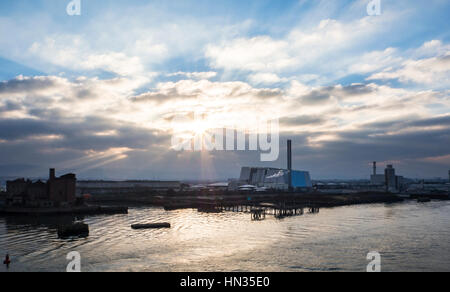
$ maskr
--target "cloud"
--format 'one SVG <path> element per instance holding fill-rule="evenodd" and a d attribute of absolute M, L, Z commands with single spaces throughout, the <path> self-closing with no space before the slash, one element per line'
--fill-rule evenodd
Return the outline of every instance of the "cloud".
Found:
<path fill-rule="evenodd" d="M 350 65 L 348 72 L 350 74 L 362 74 L 371 73 L 389 67 L 396 66 L 404 60 L 398 54 L 398 50 L 394 48 L 388 48 L 382 51 L 375 51 L 366 53 L 361 56 Z"/>
<path fill-rule="evenodd" d="M 448 155 L 445 144 L 450 128 L 448 115 L 436 115 L 428 105 L 440 103 L 445 108 L 450 107 L 450 98 L 441 92 L 408 90 L 373 84 L 355 84 L 311 87 L 297 81 L 289 83 L 289 88 L 256 88 L 245 82 L 226 82 L 202 80 L 183 80 L 176 82 L 161 82 L 152 90 L 139 94 L 135 92 L 137 84 L 127 78 L 117 78 L 102 80 L 84 77 L 71 80 L 62 77 L 49 76 L 21 77 L 2 83 L 0 94 L 0 149 L 4 154 L 0 160 L 0 165 L 10 165 L 15 162 L 8 158 L 24 152 L 22 164 L 34 165 L 54 163 L 72 165 L 73 170 L 89 173 L 111 164 L 126 169 L 133 164 L 140 169 L 163 154 L 165 162 L 159 161 L 151 165 L 176 165 L 185 163 L 197 153 L 171 153 L 176 157 L 168 159 L 164 153 L 170 153 L 170 137 L 179 125 L 171 123 L 174 116 L 183 115 L 192 118 L 193 114 L 200 114 L 202 123 L 208 128 L 236 127 L 252 128 L 258 120 L 280 118 L 281 136 L 289 136 L 305 144 L 298 152 L 307 166 L 314 170 L 311 157 L 341 161 L 354 155 L 356 159 L 382 159 L 385 150 L 385 159 L 417 159 L 430 156 Z M 226 154 L 234 157 L 236 163 L 249 160 L 240 154 Z M 189 120 L 182 126 L 193 131 L 197 122 Z M 213 153 L 218 164 L 225 156 Z M 75 161 L 84 161 L 80 167 Z"/>
<path fill-rule="evenodd" d="M 74 170 L 103 177 L 112 173 L 149 178 L 161 174 L 162 178 L 178 179 L 193 174 L 207 157 L 213 168 L 206 171 L 212 175 L 235 176 L 240 166 L 258 164 L 259 155 L 252 153 L 178 153 L 170 150 L 170 135 L 179 126 L 171 122 L 178 116 L 188 117 L 184 127 L 194 131 L 196 124 L 190 122 L 197 113 L 201 118 L 200 129 L 254 125 L 261 119 L 280 118 L 282 140 L 294 138 L 298 167 L 311 170 L 313 175 L 325 176 L 343 172 L 353 176 L 366 176 L 367 160 L 399 161 L 402 172 L 408 173 L 408 166 L 419 166 L 437 173 L 443 166 L 433 166 L 439 158 L 446 159 L 448 154 L 449 72 L 449 45 L 435 36 L 444 36 L 438 17 L 421 25 L 428 6 L 441 8 L 444 2 L 434 1 L 415 9 L 412 4 L 388 3 L 380 17 L 366 17 L 364 0 L 345 5 L 320 1 L 311 5 L 297 4 L 289 7 L 290 13 L 285 14 L 259 3 L 269 15 L 248 14 L 231 4 L 238 14 L 223 18 L 223 11 L 198 9 L 195 16 L 180 13 L 178 5 L 151 3 L 127 4 L 128 10 L 117 4 L 94 13 L 78 20 L 77 25 L 48 16 L 50 12 L 27 13 L 20 11 L 0 18 L 0 52 L 3 57 L 40 70 L 44 76 L 21 76 L 0 82 L 0 171 L 15 165 L 20 172 L 53 164 L 61 166 L 70 165 Z M 423 27 L 435 27 L 437 33 L 423 33 Z M 280 159 L 271 166 L 279 167 L 285 163 Z"/>
<path fill-rule="evenodd" d="M 0 96 L 9 95 L 19 94 L 23 94 L 29 92 L 34 92 L 35 94 L 44 93 L 48 93 L 49 88 L 51 90 L 60 88 L 60 86 L 64 86 L 65 80 L 61 78 L 54 76 L 48 77 L 44 76 L 28 77 L 23 76 L 19 76 L 12 80 L 0 82 Z"/>
<path fill-rule="evenodd" d="M 182 71 L 174 73 L 168 74 L 167 75 L 168 77 L 172 77 L 183 76 L 189 79 L 197 79 L 204 80 L 211 79 L 217 76 L 217 72 L 180 72 Z"/>
<path fill-rule="evenodd" d="M 251 38 L 239 38 L 225 41 L 220 44 L 211 44 L 207 46 L 205 55 L 210 61 L 210 65 L 215 68 L 263 73 L 290 72 L 296 71 L 314 64 L 319 60 L 323 61 L 336 62 L 332 58 L 338 53 L 353 46 L 358 42 L 364 42 L 370 40 L 370 36 L 381 30 L 381 22 L 368 18 L 364 18 L 347 23 L 331 19 L 322 20 L 315 28 L 307 30 L 300 28 L 294 28 L 285 36 L 277 39 L 264 35 Z"/>
<path fill-rule="evenodd" d="M 92 52 L 92 50 L 82 36 L 74 35 L 69 36 L 59 37 L 61 36 L 48 37 L 42 42 L 37 41 L 32 44 L 28 51 L 31 57 L 38 58 L 40 62 L 44 61 L 54 65 L 75 70 L 102 70 L 112 72 L 122 76 L 128 76 L 137 74 L 144 75 L 144 66 L 142 60 L 137 56 L 128 55 L 123 52 L 118 52 L 105 50 L 104 52 Z"/>
<path fill-rule="evenodd" d="M 278 83 L 282 82 L 286 82 L 289 80 L 286 78 L 281 78 L 277 75 L 272 73 L 259 73 L 255 74 L 249 75 L 249 81 L 253 84 L 259 85 L 260 84 L 265 85 L 269 85 Z"/>
<path fill-rule="evenodd" d="M 292 125 L 296 126 L 324 124 L 327 120 L 323 117 L 317 116 L 312 116 L 302 115 L 304 116 L 289 117 L 285 117 L 280 120 L 281 125 L 288 125 L 286 126 Z"/>
<path fill-rule="evenodd" d="M 182 80 L 177 82 L 171 82 L 159 83 L 155 91 L 147 92 L 133 98 L 134 101 L 141 102 L 145 101 L 162 102 L 171 102 L 175 100 L 198 103 L 203 102 L 206 104 L 210 103 L 218 103 L 225 104 L 233 99 L 236 102 L 240 102 L 236 99 L 241 98 L 244 105 L 250 100 L 254 101 L 258 99 L 267 99 L 280 97 L 283 93 L 281 89 L 259 88 L 254 88 L 244 82 L 213 82 L 206 80 Z"/>
<path fill-rule="evenodd" d="M 450 51 L 445 56 L 416 60 L 405 60 L 398 69 L 387 69 L 382 72 L 376 73 L 367 78 L 370 80 L 383 80 L 396 79 L 403 83 L 411 82 L 421 84 L 446 86 L 450 85 L 450 79 L 449 75 L 450 71 Z"/>

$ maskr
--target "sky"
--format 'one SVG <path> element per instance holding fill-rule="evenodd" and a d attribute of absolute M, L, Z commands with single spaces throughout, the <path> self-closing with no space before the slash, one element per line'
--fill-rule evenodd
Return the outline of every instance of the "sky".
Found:
<path fill-rule="evenodd" d="M 104 179 L 138 179 L 221 180 L 238 177 L 242 166 L 286 167 L 286 139 L 293 139 L 294 169 L 310 171 L 313 179 L 358 179 L 370 177 L 372 161 L 378 161 L 380 168 L 393 163 L 399 174 L 413 178 L 447 177 L 450 165 L 450 2 L 445 0 L 381 0 L 381 14 L 368 13 L 369 0 L 340 1 L 302 0 L 223 0 L 217 1 L 195 0 L 81 0 L 80 15 L 68 15 L 67 8 L 71 0 L 1 0 L 0 5 L 0 176 L 18 176 L 45 177 L 49 167 L 55 167 L 59 173 L 74 172 L 79 178 Z M 177 151 L 172 138 L 181 133 L 186 137 L 208 137 L 218 129 L 235 129 L 240 133 L 247 131 L 263 134 L 265 121 L 279 121 L 279 156 L 273 161 L 261 161 L 262 146 L 256 151 Z"/>

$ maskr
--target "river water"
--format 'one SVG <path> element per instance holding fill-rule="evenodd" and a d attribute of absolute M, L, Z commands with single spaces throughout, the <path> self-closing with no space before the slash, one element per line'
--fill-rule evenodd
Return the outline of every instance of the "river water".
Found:
<path fill-rule="evenodd" d="M 450 271 L 450 202 L 433 202 L 422 204 L 412 201 L 402 203 L 367 205 L 320 209 L 320 213 L 287 218 L 279 220 L 269 216 L 265 221 L 252 221 L 250 214 L 228 212 L 217 214 L 201 213 L 196 210 L 165 211 L 158 208 L 131 208 L 128 215 L 96 216 L 76 219 L 89 224 L 90 234 L 85 238 L 58 239 L 56 225 L 74 220 L 69 217 L 50 218 L 0 217 L 0 255 L 10 254 L 12 263 L 8 270 L 2 264 L 0 271 L 65 271 L 68 261 L 65 256 L 72 251 L 80 252 L 82 271 L 275 271 L 365 271 L 369 261 L 365 258 L 369 252 L 375 251 L 381 253 L 381 271 Z M 150 230 L 131 230 L 131 224 L 148 222 L 171 222 L 172 229 Z"/>

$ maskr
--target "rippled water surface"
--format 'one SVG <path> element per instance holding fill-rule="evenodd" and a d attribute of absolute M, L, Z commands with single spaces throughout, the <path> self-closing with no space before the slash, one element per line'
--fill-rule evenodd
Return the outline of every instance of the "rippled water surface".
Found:
<path fill-rule="evenodd" d="M 368 262 L 366 256 L 368 252 L 377 251 L 382 255 L 382 271 L 450 271 L 450 202 L 434 202 L 423 204 L 410 202 L 389 205 L 369 205 L 321 209 L 319 214 L 310 214 L 278 220 L 269 216 L 265 221 L 252 221 L 249 214 L 227 212 L 218 214 L 199 213 L 195 210 L 166 211 L 156 208 L 131 208 L 128 215 L 96 216 L 77 219 L 89 224 L 90 234 L 87 238 L 58 239 L 56 228 L 58 224 L 70 222 L 73 218 L 54 218 L 0 217 L 0 256 L 9 252 L 13 262 L 8 271 L 66 271 L 66 254 L 77 250 L 82 256 L 82 271 L 365 271 Z M 150 230 L 131 230 L 131 223 L 170 222 L 172 229 Z M 7 271 L 2 265 L 0 271 Z"/>

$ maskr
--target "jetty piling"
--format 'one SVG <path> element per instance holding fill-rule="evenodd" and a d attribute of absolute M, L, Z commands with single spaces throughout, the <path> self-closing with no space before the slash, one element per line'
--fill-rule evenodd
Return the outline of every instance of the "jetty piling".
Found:
<path fill-rule="evenodd" d="M 220 210 L 228 212 L 243 213 L 250 213 L 252 220 L 257 221 L 263 220 L 268 216 L 273 216 L 278 219 L 295 216 L 301 216 L 305 214 L 305 209 L 307 209 L 309 214 L 315 214 L 319 213 L 319 207 L 314 207 L 306 206 L 302 204 L 298 204 L 294 202 L 284 202 L 276 204 L 269 203 L 265 203 L 255 204 L 256 203 L 249 204 L 227 205 L 219 206 Z"/>

